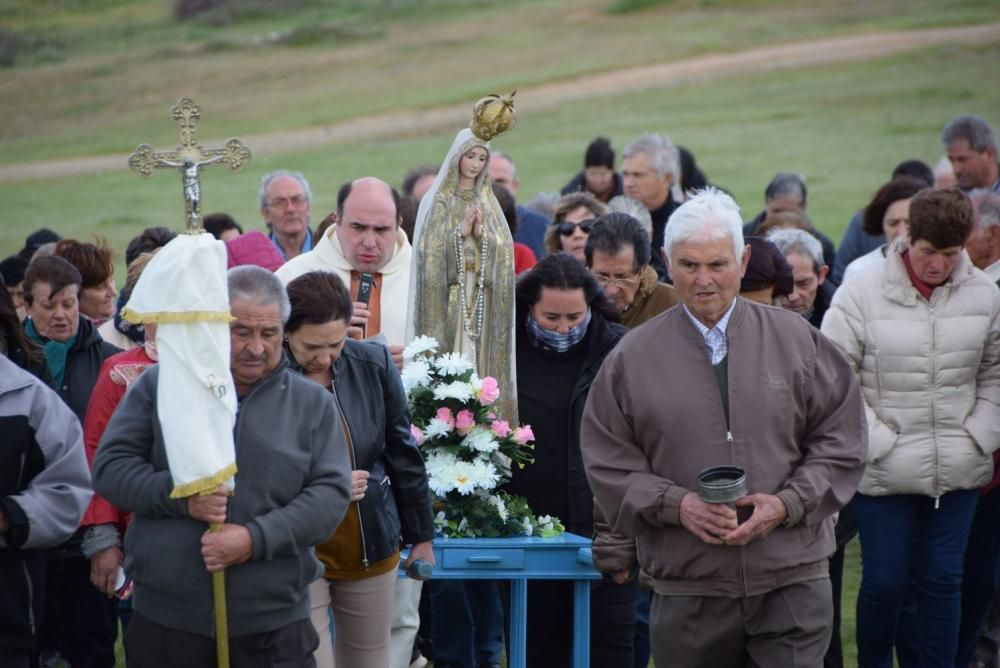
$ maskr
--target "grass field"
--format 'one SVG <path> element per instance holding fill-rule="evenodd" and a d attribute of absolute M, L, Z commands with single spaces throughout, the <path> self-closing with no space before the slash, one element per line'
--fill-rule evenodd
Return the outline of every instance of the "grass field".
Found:
<path fill-rule="evenodd" d="M 108 154 L 126 156 L 142 141 L 163 149 L 177 144 L 176 128 L 168 121 L 168 109 L 181 94 L 193 97 L 204 110 L 199 137 L 226 137 L 310 128 L 389 111 L 431 109 L 517 88 L 530 99 L 531 86 L 639 65 L 789 42 L 891 30 L 1000 23 L 1000 3 L 988 0 L 639 0 L 340 0 L 286 0 L 298 9 L 276 13 L 248 0 L 229 22 L 173 23 L 168 0 L 0 0 L 0 28 L 20 34 L 17 64 L 0 69 L 0 165 Z M 1000 43 L 978 45 L 923 48 L 866 62 L 803 66 L 767 73 L 712 76 L 623 95 L 597 91 L 587 98 L 519 117 L 518 128 L 493 143 L 517 159 L 523 200 L 560 187 L 579 169 L 585 145 L 599 133 L 610 137 L 618 150 L 643 131 L 664 132 L 692 150 L 711 180 L 733 192 L 748 219 L 762 207 L 764 187 L 775 171 L 797 171 L 807 176 L 813 222 L 834 239 L 900 160 L 918 157 L 932 164 L 942 155 L 937 134 L 957 113 L 978 113 L 999 124 L 1000 93 L 996 72 Z M 146 225 L 181 226 L 180 176 L 164 172 L 145 182 L 126 170 L 95 175 L 0 183 L 0 257 L 19 250 L 27 233 L 43 225 L 84 239 L 99 234 L 120 249 Z M 337 186 L 351 178 L 371 173 L 398 185 L 408 167 L 441 160 L 457 128 L 395 134 L 375 141 L 341 141 L 306 149 L 258 155 L 239 176 L 214 167 L 203 175 L 203 210 L 231 212 L 246 228 L 261 228 L 256 196 L 260 176 L 279 167 L 304 171 L 313 184 L 315 221 L 334 208 Z M 844 595 L 844 648 L 853 666 L 854 602 L 860 569 L 856 541 L 849 552 Z"/>
<path fill-rule="evenodd" d="M 820 4 L 801 0 L 675 0 L 644 11 L 609 14 L 610 0 L 471 1 L 441 0 L 342 0 L 336 3 L 300 0 L 298 12 L 255 12 L 222 27 L 199 22 L 172 23 L 167 0 L 7 0 L 0 2 L 2 23 L 39 44 L 24 50 L 24 64 L 0 73 L 0 97 L 6 120 L 0 130 L 0 163 L 131 150 L 137 136 L 157 146 L 174 140 L 173 128 L 160 122 L 165 106 L 183 94 L 196 99 L 225 123 L 224 132 L 234 134 L 292 129 L 333 122 L 391 109 L 420 108 L 475 99 L 483 94 L 578 75 L 714 52 L 731 52 L 771 43 L 902 28 L 990 23 L 1000 20 L 1000 6 L 987 0 L 831 0 Z"/>
<path fill-rule="evenodd" d="M 810 186 L 810 212 L 816 225 L 837 240 L 852 213 L 862 206 L 899 160 L 915 157 L 933 163 L 942 155 L 937 136 L 946 121 L 960 111 L 987 115 L 1000 104 L 1000 88 L 984 84 L 994 76 L 1000 44 L 973 48 L 946 47 L 923 50 L 863 64 L 842 64 L 712 80 L 619 96 L 599 96 L 529 117 L 523 115 L 516 130 L 493 141 L 517 159 L 523 200 L 537 192 L 557 190 L 578 169 L 585 144 L 598 133 L 610 136 L 618 149 L 643 131 L 664 132 L 694 151 L 711 180 L 733 191 L 749 219 L 762 205 L 764 186 L 776 170 L 803 172 Z M 126 170 L 97 176 L 0 184 L 0 199 L 5 203 L 0 230 L 0 253 L 16 251 L 29 231 L 43 225 L 81 236 L 102 235 L 118 247 L 147 225 L 179 226 L 181 214 L 179 175 L 164 172 L 145 182 Z M 315 220 L 334 208 L 336 188 L 347 179 L 369 173 L 398 184 L 408 167 L 440 161 L 453 136 L 451 132 L 354 144 L 348 143 L 253 160 L 244 172 L 236 176 L 220 168 L 204 170 L 203 209 L 229 211 L 248 228 L 260 225 L 256 194 L 260 176 L 272 169 L 286 167 L 303 171 L 313 181 Z M 204 135 L 226 135 L 227 117 L 213 106 L 215 97 L 202 100 Z M 152 127 L 171 126 L 167 117 L 169 98 L 147 122 Z M 133 146 L 150 137 L 140 132 L 128 140 Z"/>

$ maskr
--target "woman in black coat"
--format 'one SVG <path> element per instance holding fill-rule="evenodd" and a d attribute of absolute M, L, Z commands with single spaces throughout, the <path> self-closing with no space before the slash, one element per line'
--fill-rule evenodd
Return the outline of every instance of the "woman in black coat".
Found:
<path fill-rule="evenodd" d="M 559 516 L 568 532 L 592 538 L 594 532 L 593 501 L 579 449 L 580 424 L 589 389 L 603 361 L 627 330 L 616 322 L 618 313 L 591 273 L 579 261 L 565 252 L 549 255 L 520 278 L 517 286 L 516 345 L 518 408 L 521 422 L 532 426 L 535 437 L 535 464 L 514 471 L 506 490 L 525 497 L 535 514 Z M 529 582 L 528 619 L 527 649 L 529 665 L 570 666 L 572 641 L 572 582 Z M 637 586 L 633 580 L 619 585 L 608 574 L 591 593 L 591 665 L 631 668 Z"/>
<path fill-rule="evenodd" d="M 343 281 L 333 273 L 315 271 L 304 274 L 286 285 L 292 312 L 285 327 L 286 351 L 294 368 L 329 390 L 341 413 L 352 462 L 352 503 L 335 534 L 315 549 L 325 568 L 325 577 L 310 586 L 313 623 L 321 642 L 315 656 L 318 668 L 336 665 L 361 668 L 381 668 L 389 664 L 389 641 L 401 544 L 412 545 L 408 560 L 422 559 L 433 564 L 432 540 L 434 528 L 424 462 L 411 433 L 408 406 L 402 382 L 386 346 L 346 338 L 353 305 Z M 331 639 L 327 609 L 331 610 L 336 631 Z"/>
<path fill-rule="evenodd" d="M 55 390 L 82 423 L 90 397 L 105 359 L 121 350 L 103 341 L 96 329 L 80 312 L 81 275 L 78 269 L 61 257 L 50 256 L 36 259 L 28 268 L 24 281 L 24 298 L 29 312 L 24 324 L 27 339 L 41 348 Z M 114 643 L 117 633 L 117 600 L 108 598 L 91 584 L 91 563 L 82 553 L 82 527 L 68 540 L 51 551 L 47 569 L 46 610 L 42 631 L 43 650 L 56 651 L 71 665 L 86 668 L 111 668 L 115 663 Z"/>

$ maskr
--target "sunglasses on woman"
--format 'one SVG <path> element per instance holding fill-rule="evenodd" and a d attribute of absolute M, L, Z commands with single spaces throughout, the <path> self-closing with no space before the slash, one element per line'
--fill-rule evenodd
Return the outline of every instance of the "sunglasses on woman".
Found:
<path fill-rule="evenodd" d="M 589 234 L 591 228 L 594 222 L 594 219 L 588 219 L 578 222 L 564 222 L 559 224 L 558 231 L 561 236 L 571 236 L 575 231 L 578 226 L 585 234 Z"/>

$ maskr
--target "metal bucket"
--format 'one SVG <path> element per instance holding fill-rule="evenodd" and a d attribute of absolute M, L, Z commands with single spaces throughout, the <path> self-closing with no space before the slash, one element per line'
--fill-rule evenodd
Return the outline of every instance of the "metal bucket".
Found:
<path fill-rule="evenodd" d="M 699 494 L 700 498 L 707 503 L 733 505 L 735 501 L 747 494 L 746 472 L 740 467 L 732 465 L 709 467 L 698 474 Z"/>

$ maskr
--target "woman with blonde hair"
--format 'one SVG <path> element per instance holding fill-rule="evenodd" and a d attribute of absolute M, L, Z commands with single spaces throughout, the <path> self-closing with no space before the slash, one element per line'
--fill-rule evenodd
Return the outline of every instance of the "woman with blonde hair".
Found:
<path fill-rule="evenodd" d="M 583 264 L 586 260 L 584 251 L 589 230 L 595 219 L 607 212 L 607 206 L 599 201 L 591 194 L 584 192 L 576 192 L 561 196 L 557 203 L 553 220 L 546 231 L 544 241 L 547 252 L 552 253 L 563 251 L 571 254 Z"/>

